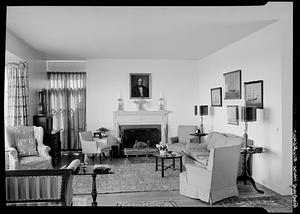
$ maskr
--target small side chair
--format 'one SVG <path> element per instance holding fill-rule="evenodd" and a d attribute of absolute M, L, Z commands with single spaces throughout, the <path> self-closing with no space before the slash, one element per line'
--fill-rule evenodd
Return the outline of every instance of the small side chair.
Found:
<path fill-rule="evenodd" d="M 105 158 L 105 152 L 110 152 L 110 158 L 112 158 L 112 151 L 111 144 L 110 146 L 107 142 L 107 140 L 97 138 L 93 138 L 93 134 L 92 131 L 88 131 L 84 132 L 79 132 L 79 136 L 81 144 L 83 157 L 82 161 L 83 163 L 86 156 L 87 155 L 92 155 L 94 159 L 99 153 L 100 165 L 102 161 L 102 154 Z"/>

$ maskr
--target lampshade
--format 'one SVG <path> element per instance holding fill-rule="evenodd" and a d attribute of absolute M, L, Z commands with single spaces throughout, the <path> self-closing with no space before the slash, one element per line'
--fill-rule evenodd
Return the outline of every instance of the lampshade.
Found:
<path fill-rule="evenodd" d="M 202 115 L 208 115 L 208 105 L 200 105 L 199 107 L 200 111 L 199 114 Z"/>
<path fill-rule="evenodd" d="M 248 106 L 240 106 L 240 112 L 239 117 L 240 115 L 240 121 L 249 122 L 257 121 L 256 120 L 256 107 Z"/>
<path fill-rule="evenodd" d="M 194 114 L 196 117 L 197 113 L 197 105 L 195 105 L 194 108 Z"/>

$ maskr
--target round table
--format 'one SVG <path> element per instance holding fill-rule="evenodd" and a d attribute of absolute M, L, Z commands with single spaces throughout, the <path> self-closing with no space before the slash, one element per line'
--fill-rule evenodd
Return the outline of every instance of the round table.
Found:
<path fill-rule="evenodd" d="M 177 157 L 180 161 L 180 167 L 179 169 L 181 173 L 182 171 L 182 160 L 183 154 L 181 153 L 175 152 L 177 153 L 171 154 L 169 151 L 166 155 L 154 154 L 154 155 L 156 158 L 156 171 L 158 171 L 158 166 L 161 166 L 162 177 L 164 177 L 164 171 L 169 168 L 173 166 L 173 170 L 176 170 L 175 165 L 175 160 Z M 174 162 L 170 165 L 166 167 L 164 165 L 164 160 L 166 159 L 172 159 L 173 161 Z M 158 164 L 158 159 L 161 159 L 161 165 Z"/>

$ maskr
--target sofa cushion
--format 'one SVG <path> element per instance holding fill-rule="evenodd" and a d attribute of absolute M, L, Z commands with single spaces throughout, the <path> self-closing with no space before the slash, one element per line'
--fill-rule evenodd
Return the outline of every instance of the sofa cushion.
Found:
<path fill-rule="evenodd" d="M 177 134 L 178 138 L 178 142 L 186 143 L 192 138 L 194 137 L 189 134 L 195 133 L 195 132 L 197 128 L 197 126 L 191 125 L 180 125 L 178 128 L 178 132 Z"/>
<path fill-rule="evenodd" d="M 38 156 L 28 156 L 30 157 L 26 157 L 20 158 L 19 162 L 21 170 L 22 169 L 51 169 L 53 168 L 51 163 L 51 159 L 46 159 L 42 157 Z"/>
<path fill-rule="evenodd" d="M 185 150 L 186 144 L 187 143 L 180 143 L 182 142 L 178 143 L 168 144 L 168 150 L 171 151 L 180 152 Z"/>
<path fill-rule="evenodd" d="M 18 156 L 21 157 L 33 156 L 37 156 L 38 154 L 37 147 L 37 143 L 35 138 L 31 138 L 33 139 L 16 139 L 15 143 L 17 144 L 15 145 L 18 152 Z"/>

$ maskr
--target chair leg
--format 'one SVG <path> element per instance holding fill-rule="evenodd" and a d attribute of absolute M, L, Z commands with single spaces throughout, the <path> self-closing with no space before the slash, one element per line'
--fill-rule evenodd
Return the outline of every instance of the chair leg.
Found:
<path fill-rule="evenodd" d="M 102 157 L 101 152 L 99 155 L 99 161 L 101 165 L 102 159 L 101 161 Z"/>

